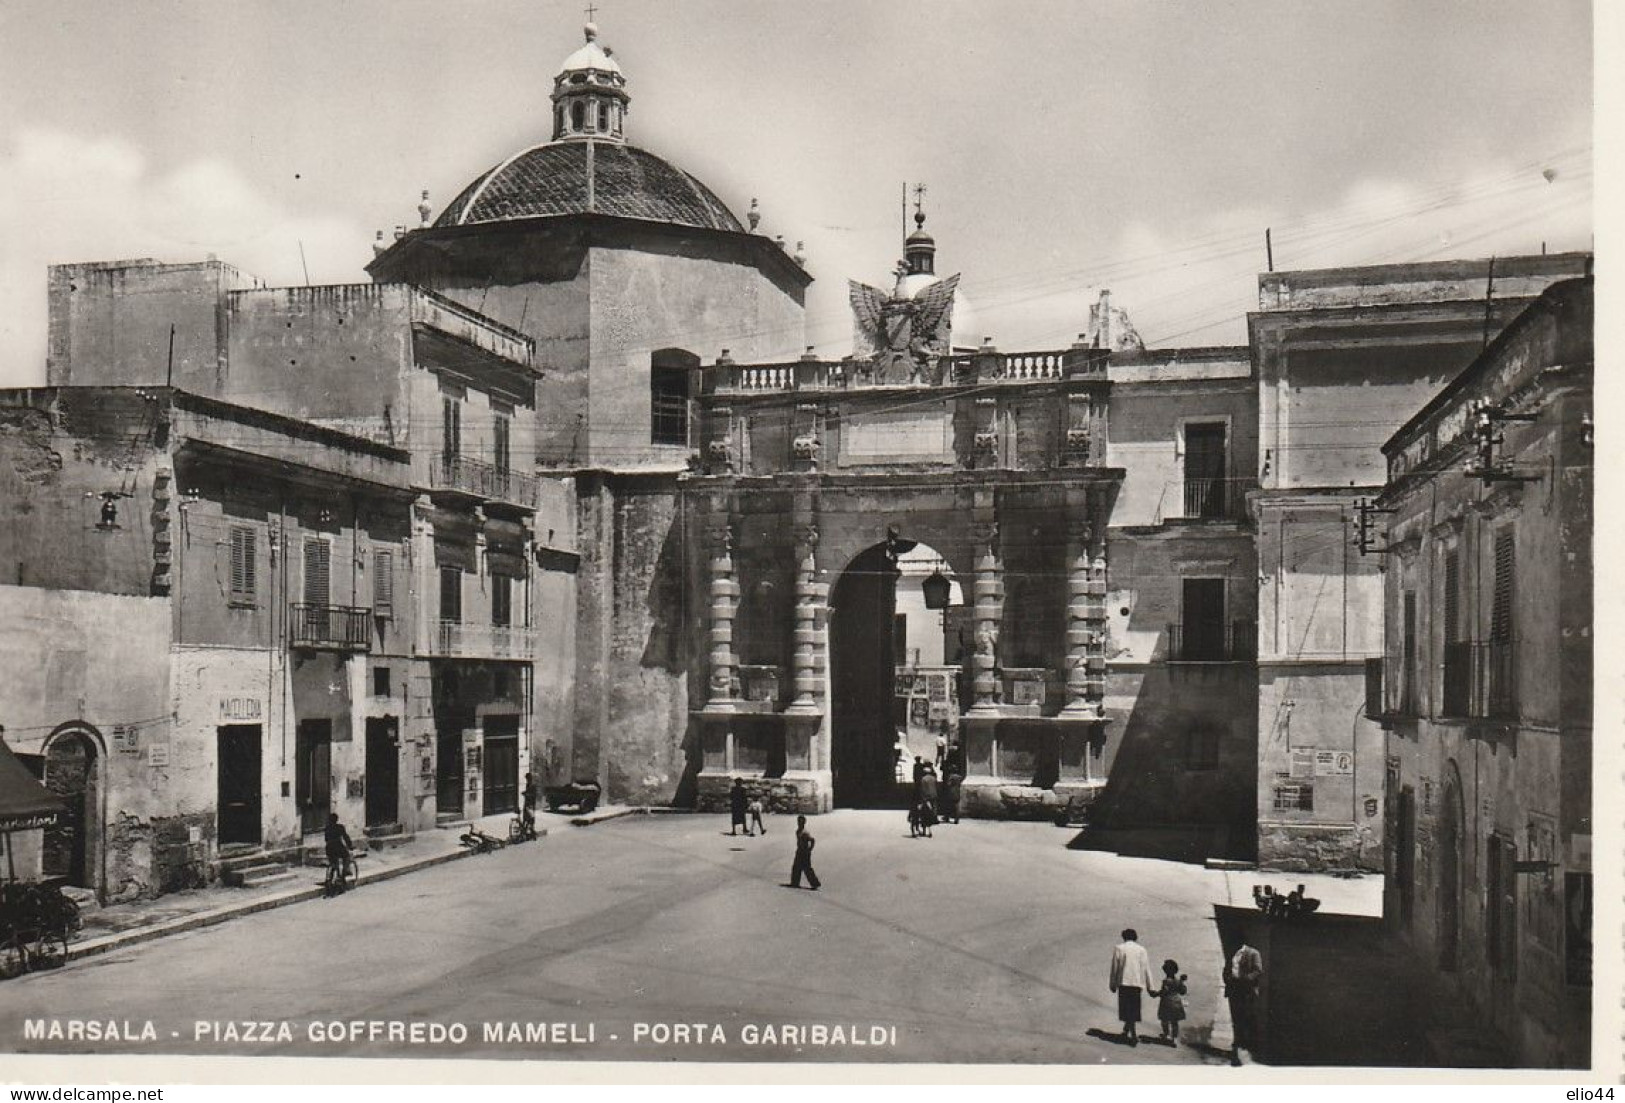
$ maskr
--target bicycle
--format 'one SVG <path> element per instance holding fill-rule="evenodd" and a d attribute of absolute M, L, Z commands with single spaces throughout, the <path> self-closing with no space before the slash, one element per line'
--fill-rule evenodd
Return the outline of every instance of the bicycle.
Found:
<path fill-rule="evenodd" d="M 484 833 L 475 824 L 469 823 L 465 832 L 459 836 L 459 844 L 477 853 L 489 853 L 508 845 L 508 840 Z"/>
<path fill-rule="evenodd" d="M 535 840 L 539 838 L 533 811 L 528 808 L 510 820 L 508 842 L 514 844 Z"/>
<path fill-rule="evenodd" d="M 339 895 L 355 885 L 357 873 L 354 853 L 329 856 L 326 873 L 323 884 L 324 896 L 331 897 Z"/>

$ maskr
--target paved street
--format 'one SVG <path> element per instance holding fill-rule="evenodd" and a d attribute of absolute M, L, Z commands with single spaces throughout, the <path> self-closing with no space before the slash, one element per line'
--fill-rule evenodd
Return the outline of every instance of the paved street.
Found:
<path fill-rule="evenodd" d="M 793 847 L 793 819 L 775 817 L 766 838 L 728 838 L 725 816 L 630 817 L 359 889 L 339 899 L 308 902 L 112 953 L 6 983 L 0 1011 L 0 1050 L 31 1052 L 145 1052 L 611 1059 L 1191 1063 L 1220 1060 L 1195 1046 L 1130 1048 L 1086 1032 L 1117 1030 L 1105 973 L 1121 927 L 1136 926 L 1155 963 L 1174 956 L 1191 978 L 1189 1037 L 1204 1041 L 1217 1010 L 1220 955 L 1210 902 L 1226 896 L 1225 875 L 1194 866 L 1067 849 L 1074 833 L 1045 824 L 972 822 L 939 828 L 935 839 L 910 840 L 902 812 L 843 812 L 813 819 L 822 892 L 785 888 Z M 78 1020 L 140 1034 L 150 1020 L 155 1039 L 131 1042 L 26 1037 L 28 1021 L 67 1033 Z M 389 1040 L 391 1022 L 466 1026 L 461 1044 Z M 485 1023 L 564 1024 L 534 1040 L 487 1041 Z M 312 1040 L 312 1022 L 319 1036 L 378 1022 L 375 1039 Z M 885 1044 L 816 1044 L 814 1024 L 866 1041 Z M 265 1042 L 198 1038 L 197 1023 L 214 1023 L 214 1037 L 250 1033 L 271 1035 Z"/>

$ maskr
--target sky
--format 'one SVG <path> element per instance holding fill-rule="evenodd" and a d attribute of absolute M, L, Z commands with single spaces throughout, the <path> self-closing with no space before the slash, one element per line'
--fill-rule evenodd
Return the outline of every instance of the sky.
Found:
<path fill-rule="evenodd" d="M 701 178 L 741 216 L 759 198 L 763 232 L 804 244 L 809 266 L 808 341 L 826 356 L 849 352 L 848 277 L 885 287 L 901 249 L 903 183 L 922 183 L 941 275 L 958 272 L 981 334 L 1004 350 L 1062 348 L 1076 338 L 1103 287 L 1152 346 L 1243 344 L 1270 227 L 1277 270 L 1592 248 L 1592 9 L 1577 0 L 1364 0 L 1360 3 L 1113 0 L 1032 0 L 1022 5 L 943 0 L 681 0 L 601 0 L 594 19 L 629 79 L 628 139 Z M 213 254 L 273 284 L 363 282 L 375 230 L 415 224 L 422 188 L 438 211 L 489 165 L 549 137 L 548 96 L 558 63 L 581 43 L 582 6 L 550 0 L 119 0 L 5 0 L 0 5 L 0 387 L 44 384 L 47 264 L 146 256 L 178 262 Z"/>

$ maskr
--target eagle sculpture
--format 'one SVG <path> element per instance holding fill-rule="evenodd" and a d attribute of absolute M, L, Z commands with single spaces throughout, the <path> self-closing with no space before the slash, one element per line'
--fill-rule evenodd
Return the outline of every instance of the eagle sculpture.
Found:
<path fill-rule="evenodd" d="M 926 286 L 911 298 L 903 293 L 901 271 L 897 287 L 890 295 L 877 288 L 849 280 L 849 297 L 854 316 L 854 356 L 876 362 L 876 382 L 900 382 L 918 380 L 933 359 L 949 354 L 949 316 L 960 275 L 954 275 Z"/>

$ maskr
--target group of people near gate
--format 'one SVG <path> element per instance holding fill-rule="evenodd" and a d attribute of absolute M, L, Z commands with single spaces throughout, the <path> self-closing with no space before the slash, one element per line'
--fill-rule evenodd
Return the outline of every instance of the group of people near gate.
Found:
<path fill-rule="evenodd" d="M 1160 977 L 1153 977 L 1149 954 L 1139 942 L 1137 932 L 1131 928 L 1121 931 L 1121 942 L 1113 948 L 1108 989 L 1117 995 L 1118 1017 L 1123 1027 L 1121 1038 L 1129 1045 L 1139 1045 L 1138 1024 L 1144 1016 L 1143 999 L 1157 999 L 1156 1015 L 1161 1029 L 1159 1041 L 1178 1046 L 1181 1021 L 1185 1019 L 1185 997 L 1189 994 L 1188 978 L 1173 958 L 1162 962 Z M 1223 974 L 1225 994 L 1230 1006 L 1234 1035 L 1232 1062 L 1239 1065 L 1241 1050 L 1252 1051 L 1257 1044 L 1261 1027 L 1259 998 L 1263 972 L 1262 954 L 1244 941 L 1226 961 Z"/>
<path fill-rule="evenodd" d="M 922 756 L 915 756 L 912 768 L 912 794 L 909 811 L 910 836 L 931 837 L 931 828 L 940 822 L 958 823 L 964 768 L 963 753 L 957 744 L 950 745 L 944 736 L 938 736 L 935 762 L 926 762 Z M 897 743 L 898 769 L 901 774 L 906 758 L 906 743 L 904 734 L 900 732 Z"/>

